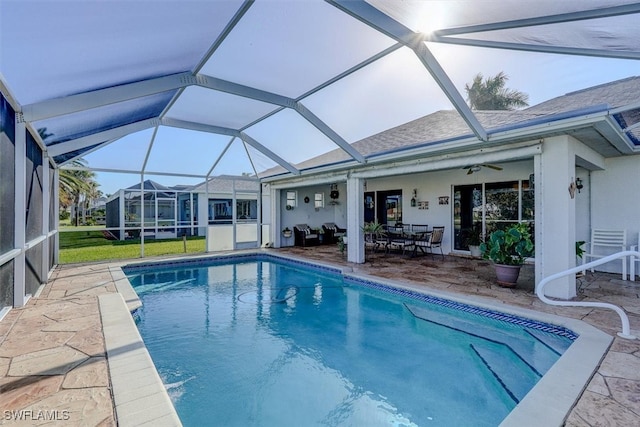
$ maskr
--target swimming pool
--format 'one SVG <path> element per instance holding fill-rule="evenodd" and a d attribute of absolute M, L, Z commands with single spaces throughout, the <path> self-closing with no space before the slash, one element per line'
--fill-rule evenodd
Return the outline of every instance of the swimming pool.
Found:
<path fill-rule="evenodd" d="M 214 262 L 124 269 L 144 305 L 136 314 L 138 327 L 185 426 L 217 423 L 221 425 L 497 425 L 571 344 L 574 335 L 569 330 L 354 278 L 344 277 L 336 270 L 311 268 L 301 264 L 257 256 L 226 259 Z"/>

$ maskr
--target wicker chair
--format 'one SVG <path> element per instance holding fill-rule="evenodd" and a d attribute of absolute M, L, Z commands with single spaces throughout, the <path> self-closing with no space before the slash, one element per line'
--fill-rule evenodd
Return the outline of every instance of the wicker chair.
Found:
<path fill-rule="evenodd" d="M 323 223 L 322 227 L 325 233 L 325 243 L 337 243 L 339 238 L 345 236 L 347 230 L 343 228 L 338 227 L 335 223 Z"/>
<path fill-rule="evenodd" d="M 295 246 L 300 246 L 304 247 L 318 245 L 320 244 L 319 235 L 317 231 L 311 228 L 306 224 L 298 224 L 294 226 L 294 242 Z"/>

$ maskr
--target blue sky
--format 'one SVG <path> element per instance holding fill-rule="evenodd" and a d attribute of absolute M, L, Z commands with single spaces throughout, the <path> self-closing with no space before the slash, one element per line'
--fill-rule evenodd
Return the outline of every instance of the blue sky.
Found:
<path fill-rule="evenodd" d="M 451 104 L 436 86 L 425 69 L 410 51 L 394 53 L 369 69 L 362 70 L 308 98 L 302 102 L 350 143 L 441 109 L 452 109 Z M 636 61 L 518 52 L 508 52 L 491 49 L 472 49 L 454 46 L 431 45 L 430 47 L 464 98 L 464 87 L 479 71 L 485 76 L 492 76 L 503 70 L 509 77 L 508 87 L 528 93 L 532 105 L 569 92 L 635 75 L 640 75 L 640 64 Z M 146 170 L 190 174 L 206 174 L 230 140 L 231 137 L 162 127 L 156 136 Z M 291 110 L 286 110 L 267 121 L 248 129 L 247 133 L 288 161 L 295 163 L 333 149 L 335 145 Z M 92 167 L 138 170 L 142 166 L 153 130 L 147 130 L 126 137 L 85 157 Z M 240 142 L 236 140 L 212 174 L 237 174 L 254 171 Z M 139 182 L 141 176 L 99 172 L 98 180 L 104 193 L 110 193 Z M 185 177 L 145 176 L 166 185 L 194 184 L 202 180 Z M 254 158 L 258 171 L 275 165 L 260 155 Z"/>

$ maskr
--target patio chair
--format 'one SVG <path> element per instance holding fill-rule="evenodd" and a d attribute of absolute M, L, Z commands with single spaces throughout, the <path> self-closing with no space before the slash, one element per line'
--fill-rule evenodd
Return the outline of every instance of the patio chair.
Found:
<path fill-rule="evenodd" d="M 637 262 L 640 266 L 640 258 L 635 257 L 631 257 L 630 262 L 630 279 L 631 281 L 635 281 L 636 271 L 636 264 Z M 640 231 L 638 234 L 638 244 L 636 245 L 631 246 L 631 250 L 633 251 L 637 251 L 640 246 Z"/>
<path fill-rule="evenodd" d="M 626 236 L 626 230 L 615 230 L 593 229 L 591 235 L 591 241 L 586 243 L 588 250 L 586 250 L 582 257 L 582 264 L 587 263 L 587 258 L 602 258 L 618 251 L 622 251 L 626 250 L 627 243 Z M 627 265 L 626 258 L 622 258 L 622 280 L 627 280 Z M 585 270 L 581 271 L 584 275 Z M 592 273 L 595 270 L 591 269 Z"/>
<path fill-rule="evenodd" d="M 440 251 L 442 257 L 444 261 L 444 255 L 442 249 L 442 243 L 444 235 L 445 226 L 436 226 L 438 227 L 433 227 L 433 229 L 430 233 L 426 233 L 423 237 L 415 239 L 414 243 L 415 247 L 414 250 L 414 254 L 416 254 L 418 248 L 423 254 L 430 253 L 433 257 L 433 249 L 437 247 Z"/>
<path fill-rule="evenodd" d="M 318 232 L 310 227 L 306 224 L 298 224 L 294 226 L 294 246 L 300 246 L 304 247 L 318 245 L 320 244 Z"/>
<path fill-rule="evenodd" d="M 347 230 L 343 228 L 338 227 L 335 223 L 323 223 L 322 227 L 325 233 L 325 243 L 337 243 L 339 238 L 345 236 Z"/>
<path fill-rule="evenodd" d="M 387 245 L 387 250 L 395 250 L 400 251 L 404 255 L 406 251 L 410 248 L 413 250 L 415 242 L 414 241 L 414 237 L 410 235 L 400 234 L 390 234 Z"/>

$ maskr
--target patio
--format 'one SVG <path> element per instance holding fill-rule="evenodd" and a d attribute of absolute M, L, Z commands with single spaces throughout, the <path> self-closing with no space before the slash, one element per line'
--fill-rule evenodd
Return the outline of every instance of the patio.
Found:
<path fill-rule="evenodd" d="M 32 298 L 25 307 L 12 310 L 0 323 L 0 406 L 5 411 L 31 410 L 34 418 L 38 411 L 50 411 L 67 425 L 100 426 L 116 425 L 111 384 L 108 374 L 103 332 L 97 300 L 98 295 L 116 292 L 115 280 L 109 268 L 127 263 L 113 263 L 57 266 L 51 280 L 37 298 Z M 382 253 L 367 253 L 367 262 L 360 265 L 349 263 L 334 245 L 310 248 L 290 248 L 274 250 L 278 253 L 351 268 L 354 272 L 422 285 L 429 288 L 495 300 L 508 304 L 583 320 L 614 336 L 620 327 L 617 315 L 610 311 L 581 308 L 560 308 L 546 306 L 533 295 L 533 266 L 525 266 L 516 289 L 507 289 L 495 286 L 491 264 L 485 261 L 461 257 L 446 256 L 444 260 L 428 256 L 412 258 Z M 566 426 L 640 425 L 640 357 L 640 340 L 628 341 L 616 337 L 597 372 L 567 419 Z M 640 286 L 635 282 L 622 282 L 617 274 L 589 273 L 580 283 L 579 298 L 612 302 L 623 305 L 630 317 L 632 332 L 640 336 Z M 33 418 L 24 425 L 42 425 L 51 421 Z M 14 422 L 4 411 L 0 425 Z"/>

